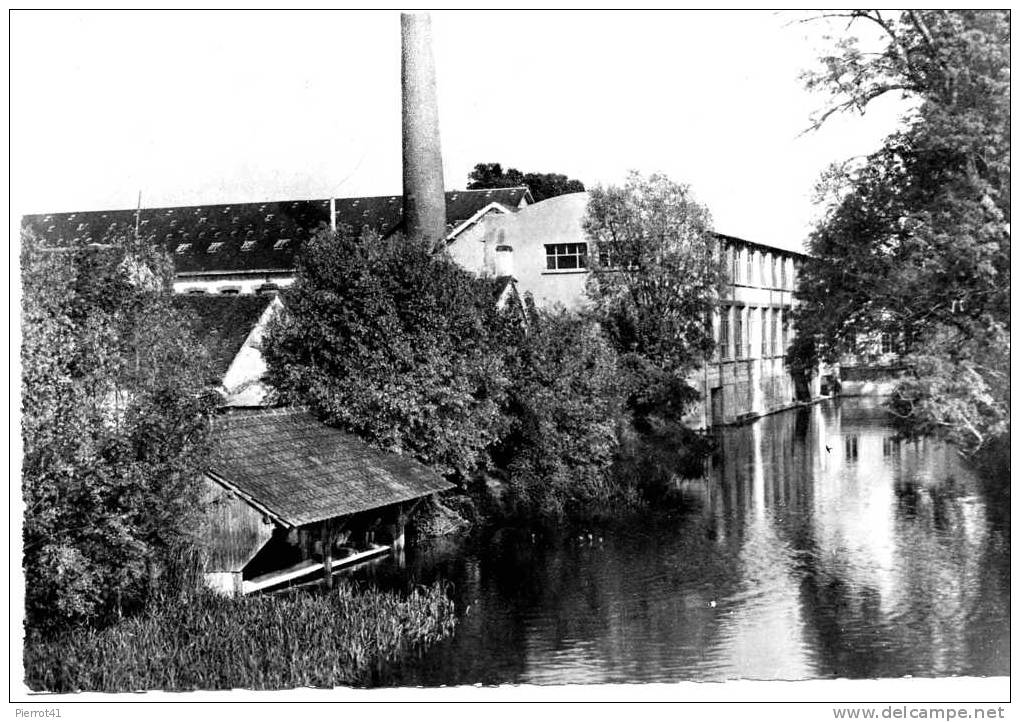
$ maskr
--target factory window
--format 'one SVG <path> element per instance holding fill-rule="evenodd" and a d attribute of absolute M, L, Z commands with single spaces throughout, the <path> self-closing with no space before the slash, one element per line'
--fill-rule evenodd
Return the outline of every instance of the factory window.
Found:
<path fill-rule="evenodd" d="M 556 270 L 583 269 L 587 267 L 587 243 L 564 243 L 562 244 L 546 244 L 545 248 L 547 260 L 547 270 Z"/>
<path fill-rule="evenodd" d="M 729 244 L 726 249 L 725 272 L 727 283 L 732 284 L 736 282 L 736 267 L 737 263 L 736 256 L 736 249 Z"/>
<path fill-rule="evenodd" d="M 750 249 L 746 249 L 746 275 L 744 280 L 747 285 L 752 285 L 753 263 L 753 253 Z"/>
<path fill-rule="evenodd" d="M 731 357 L 730 348 L 730 320 L 731 308 L 723 305 L 720 309 L 720 320 L 718 346 L 720 358 L 727 359 Z"/>
<path fill-rule="evenodd" d="M 257 242 L 253 240 L 246 240 L 241 247 L 241 252 L 248 252 L 253 251 L 255 247 Z"/>
<path fill-rule="evenodd" d="M 176 247 L 175 254 L 184 254 L 190 249 L 191 245 L 190 243 L 181 243 Z"/>
<path fill-rule="evenodd" d="M 744 310 L 739 307 L 734 307 L 734 358 L 742 358 L 744 354 Z"/>
<path fill-rule="evenodd" d="M 770 334 L 771 340 L 771 356 L 782 355 L 782 342 L 779 333 L 780 329 L 779 320 L 780 310 L 775 308 L 772 313 Z"/>
<path fill-rule="evenodd" d="M 892 334 L 888 333 L 882 333 L 880 339 L 880 350 L 882 354 L 889 354 L 895 352 L 895 346 Z"/>
<path fill-rule="evenodd" d="M 786 280 L 787 276 L 786 269 L 786 258 L 781 258 L 779 263 L 780 269 L 780 288 L 785 290 L 786 286 Z"/>
<path fill-rule="evenodd" d="M 761 357 L 768 357 L 770 355 L 770 349 L 769 345 L 770 337 L 768 331 L 770 315 L 770 309 L 762 307 L 760 317 Z"/>
<path fill-rule="evenodd" d="M 208 247 L 206 252 L 210 254 L 215 254 L 224 246 L 224 242 L 212 242 Z"/>

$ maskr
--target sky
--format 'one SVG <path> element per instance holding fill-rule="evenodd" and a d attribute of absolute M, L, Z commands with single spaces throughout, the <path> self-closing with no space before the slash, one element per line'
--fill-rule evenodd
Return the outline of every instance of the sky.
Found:
<path fill-rule="evenodd" d="M 399 16 L 394 12 L 15 12 L 11 16 L 12 199 L 15 213 L 134 208 L 140 191 L 144 207 L 392 194 L 401 193 Z M 826 97 L 806 91 L 800 77 L 832 43 L 824 32 L 844 33 L 846 26 L 799 22 L 806 14 L 744 11 L 622 12 L 456 11 L 431 14 L 446 188 L 463 188 L 475 163 L 495 162 L 527 172 L 558 172 L 589 185 L 622 183 L 628 171 L 659 172 L 691 186 L 694 196 L 709 208 L 717 231 L 786 248 L 800 249 L 819 210 L 812 204 L 813 185 L 828 164 L 871 152 L 894 127 L 905 106 L 895 97 L 873 104 L 865 115 L 834 117 L 818 132 L 804 133 L 812 114 L 825 107 Z"/>

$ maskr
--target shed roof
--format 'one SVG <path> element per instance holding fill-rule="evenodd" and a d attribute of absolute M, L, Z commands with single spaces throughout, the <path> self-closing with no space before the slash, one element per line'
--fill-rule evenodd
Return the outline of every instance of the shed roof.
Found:
<path fill-rule="evenodd" d="M 208 351 L 214 383 L 220 383 L 248 337 L 274 298 L 267 295 L 238 295 L 234 296 L 214 295 L 174 295 L 172 302 L 185 316 L 196 339 Z"/>
<path fill-rule="evenodd" d="M 236 489 L 288 525 L 297 526 L 413 500 L 454 487 L 436 473 L 413 459 L 377 450 L 360 439 L 321 422 L 305 409 L 277 409 L 239 410 L 219 416 L 214 421 L 213 437 L 216 444 L 209 475 Z"/>
<path fill-rule="evenodd" d="M 292 271 L 297 250 L 321 226 L 330 225 L 330 199 L 319 199 L 124 210 L 91 211 L 26 215 L 23 224 L 54 245 L 64 246 L 99 242 L 121 234 L 133 234 L 137 219 L 141 235 L 152 237 L 172 255 L 177 273 Z M 404 214 L 401 195 L 335 199 L 336 223 L 358 232 L 367 227 L 382 234 L 388 234 L 399 227 Z M 447 191 L 446 196 L 447 225 L 454 229 L 493 201 L 513 210 L 532 197 L 526 187 Z"/>

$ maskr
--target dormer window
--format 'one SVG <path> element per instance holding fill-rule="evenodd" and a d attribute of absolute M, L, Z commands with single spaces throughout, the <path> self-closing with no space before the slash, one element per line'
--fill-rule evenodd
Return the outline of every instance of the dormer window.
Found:
<path fill-rule="evenodd" d="M 206 252 L 210 254 L 216 253 L 224 246 L 224 242 L 212 242 L 208 247 Z"/>
<path fill-rule="evenodd" d="M 291 243 L 291 239 L 287 238 L 277 240 L 274 244 L 274 250 L 278 251 L 287 249 Z"/>
<path fill-rule="evenodd" d="M 191 245 L 190 243 L 181 243 L 176 247 L 175 254 L 181 255 L 185 253 L 190 249 Z"/>
<path fill-rule="evenodd" d="M 253 240 L 247 240 L 242 244 L 241 249 L 242 252 L 248 252 L 253 251 L 255 247 L 257 242 Z"/>

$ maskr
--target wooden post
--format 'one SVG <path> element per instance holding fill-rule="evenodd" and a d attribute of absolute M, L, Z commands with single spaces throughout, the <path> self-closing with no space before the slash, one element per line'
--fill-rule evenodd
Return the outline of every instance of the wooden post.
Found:
<path fill-rule="evenodd" d="M 333 532 L 331 520 L 326 520 L 322 522 L 322 545 L 324 576 L 325 585 L 327 589 L 332 589 L 332 562 Z"/>
<path fill-rule="evenodd" d="M 405 543 L 405 532 L 406 516 L 404 512 L 404 508 L 402 504 L 398 504 L 396 508 L 396 516 L 393 533 L 393 550 L 399 552 L 403 550 Z"/>

